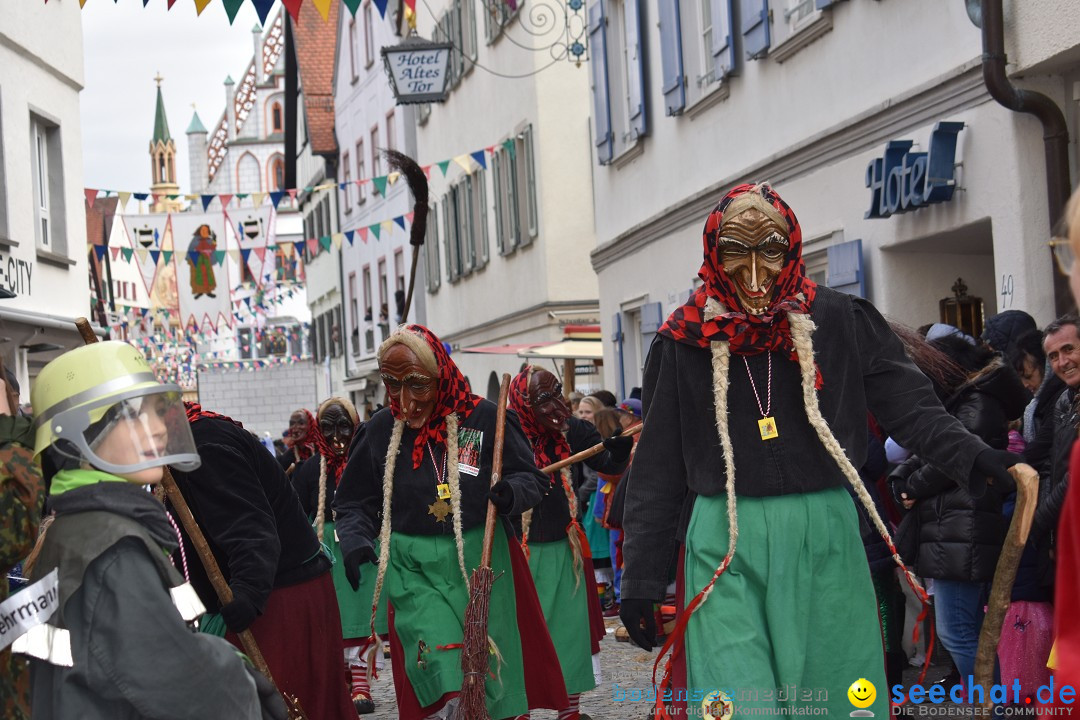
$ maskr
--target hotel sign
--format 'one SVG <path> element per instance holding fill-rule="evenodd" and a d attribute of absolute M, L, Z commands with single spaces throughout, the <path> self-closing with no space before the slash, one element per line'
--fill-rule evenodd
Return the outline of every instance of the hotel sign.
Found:
<path fill-rule="evenodd" d="M 958 132 L 965 127 L 963 122 L 939 122 L 934 127 L 930 139 L 928 152 L 910 152 L 914 142 L 910 140 L 896 140 L 887 142 L 883 157 L 872 160 L 866 170 L 866 187 L 871 189 L 871 205 L 865 215 L 866 219 L 887 218 L 894 214 L 911 211 L 927 205 L 946 202 L 952 199 L 955 188 L 955 158 Z"/>

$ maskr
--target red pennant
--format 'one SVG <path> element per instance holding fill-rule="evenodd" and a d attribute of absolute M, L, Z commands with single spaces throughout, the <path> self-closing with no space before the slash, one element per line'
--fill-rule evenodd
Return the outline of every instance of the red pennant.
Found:
<path fill-rule="evenodd" d="M 88 205 L 92 208 L 95 200 L 98 194 L 98 190 L 94 189 L 86 188 L 85 187 L 84 192 Z"/>
<path fill-rule="evenodd" d="M 494 146 L 490 146 L 486 148 L 487 153 L 491 154 L 489 155 L 494 155 L 495 151 L 495 147 Z"/>
<path fill-rule="evenodd" d="M 361 237 L 361 239 L 364 243 L 368 243 L 368 227 L 364 226 L 366 227 L 361 227 L 358 231 Z"/>
<path fill-rule="evenodd" d="M 220 202 L 223 209 L 227 206 L 233 197 L 233 195 L 229 194 L 221 194 L 218 196 Z"/>
<path fill-rule="evenodd" d="M 306 241 L 309 254 L 313 256 L 318 254 L 319 247 L 319 243 L 317 239 L 312 238 Z"/>
<path fill-rule="evenodd" d="M 254 251 L 256 255 L 261 262 L 265 261 L 266 247 L 255 247 Z"/>
<path fill-rule="evenodd" d="M 167 5 L 167 10 L 171 10 L 176 1 L 177 0 L 168 0 Z"/>
<path fill-rule="evenodd" d="M 423 166 L 422 169 L 424 173 L 428 180 L 430 180 L 431 176 L 431 165 L 426 165 L 428 166 Z"/>
<path fill-rule="evenodd" d="M 300 7 L 303 0 L 282 0 L 283 4 L 292 18 L 294 22 L 299 22 L 299 17 Z"/>
<path fill-rule="evenodd" d="M 286 192 L 295 203 L 297 193 L 297 189 L 288 189 Z"/>
<path fill-rule="evenodd" d="M 162 196 L 161 194 L 151 194 L 152 202 L 152 203 L 156 205 L 159 201 Z"/>
<path fill-rule="evenodd" d="M 110 247 L 111 256 L 114 263 L 117 259 L 121 249 L 120 247 Z"/>
<path fill-rule="evenodd" d="M 414 212 L 409 212 L 404 216 L 407 221 L 410 225 L 413 224 L 414 218 Z"/>

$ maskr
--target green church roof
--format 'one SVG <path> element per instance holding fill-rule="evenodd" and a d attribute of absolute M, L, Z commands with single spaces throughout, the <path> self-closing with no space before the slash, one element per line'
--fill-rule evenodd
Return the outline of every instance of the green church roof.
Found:
<path fill-rule="evenodd" d="M 185 134 L 208 133 L 207 129 L 205 128 L 198 115 L 197 112 L 194 112 L 190 123 Z"/>
<path fill-rule="evenodd" d="M 157 89 L 157 95 L 155 116 L 154 129 L 152 140 L 155 143 L 159 142 L 166 143 L 171 139 L 166 116 L 160 84 Z"/>

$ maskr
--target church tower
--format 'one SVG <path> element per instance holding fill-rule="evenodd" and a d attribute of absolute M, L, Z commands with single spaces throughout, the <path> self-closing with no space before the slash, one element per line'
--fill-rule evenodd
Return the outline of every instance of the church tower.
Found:
<path fill-rule="evenodd" d="M 151 171 L 152 183 L 150 189 L 153 194 L 159 196 L 151 207 L 151 211 L 156 213 L 181 211 L 182 207 L 179 196 L 179 187 L 176 181 L 176 147 L 169 131 L 161 89 L 162 78 L 159 73 L 155 78 L 157 85 L 157 92 L 154 129 L 149 148 L 152 167 Z M 168 195 L 178 196 L 171 200 L 167 198 Z"/>

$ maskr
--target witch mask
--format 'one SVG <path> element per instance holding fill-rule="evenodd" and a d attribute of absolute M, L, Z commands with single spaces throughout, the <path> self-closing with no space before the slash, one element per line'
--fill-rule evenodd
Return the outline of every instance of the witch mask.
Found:
<path fill-rule="evenodd" d="M 746 193 L 736 198 L 725 211 L 719 241 L 723 272 L 730 278 L 745 312 L 756 316 L 764 313 L 770 306 L 776 286 L 776 280 L 785 264 L 790 246 L 787 223 L 771 204 L 757 193 Z"/>
<path fill-rule="evenodd" d="M 318 422 L 319 430 L 331 450 L 338 455 L 344 455 L 348 450 L 355 428 L 355 423 L 341 404 L 333 403 L 326 406 L 319 415 Z"/>

